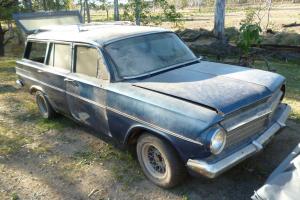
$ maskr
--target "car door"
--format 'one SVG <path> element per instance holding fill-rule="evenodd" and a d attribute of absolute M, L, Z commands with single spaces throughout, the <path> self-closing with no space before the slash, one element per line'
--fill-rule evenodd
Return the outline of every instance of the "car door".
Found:
<path fill-rule="evenodd" d="M 51 102 L 55 109 L 64 114 L 69 115 L 69 110 L 67 105 L 65 80 L 66 76 L 71 72 L 71 64 L 72 48 L 71 43 L 63 42 L 50 42 L 49 46 L 47 62 L 47 70 L 43 71 L 42 70 L 40 74 L 44 77 L 40 77 L 40 80 L 44 80 L 50 86 L 55 89 L 53 92 L 47 94 L 50 98 Z"/>
<path fill-rule="evenodd" d="M 47 41 L 39 40 L 28 40 L 26 43 L 26 47 L 23 60 L 17 62 L 16 73 L 25 79 L 29 86 L 35 88 L 44 92 L 50 102 L 52 106 L 55 110 L 67 114 L 69 109 L 65 109 L 67 104 L 65 94 L 65 86 L 64 79 L 66 74 L 70 73 L 71 69 L 71 44 L 66 44 L 69 49 L 62 54 L 57 54 L 55 60 L 60 60 L 61 60 L 62 55 L 67 58 L 69 57 L 65 63 L 64 69 L 60 69 L 60 67 L 56 61 L 54 62 L 54 52 L 53 54 L 54 49 L 53 44 Z"/>
<path fill-rule="evenodd" d="M 89 45 L 81 44 L 73 44 L 73 68 L 72 72 L 66 77 L 65 81 L 68 106 L 70 112 L 75 119 L 94 129 L 98 133 L 105 134 L 109 135 L 106 111 L 106 90 L 102 87 L 101 72 L 101 67 L 104 67 L 104 63 L 100 52 L 98 48 Z"/>

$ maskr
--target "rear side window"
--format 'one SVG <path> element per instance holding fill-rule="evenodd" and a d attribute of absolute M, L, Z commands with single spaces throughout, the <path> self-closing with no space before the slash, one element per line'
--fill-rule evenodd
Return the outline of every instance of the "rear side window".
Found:
<path fill-rule="evenodd" d="M 68 44 L 55 44 L 55 43 L 51 45 L 50 50 L 50 54 L 48 62 L 48 65 L 63 69 L 70 70 L 71 68 L 71 46 Z"/>
<path fill-rule="evenodd" d="M 47 47 L 47 43 L 45 42 L 27 42 L 27 44 L 24 58 L 37 62 L 42 63 L 44 63 Z"/>
<path fill-rule="evenodd" d="M 94 47 L 82 46 L 76 46 L 75 51 L 76 55 L 75 64 L 75 69 L 76 73 L 78 73 L 86 75 L 93 77 L 97 77 L 99 60 L 99 55 L 97 49 L 93 48 Z"/>

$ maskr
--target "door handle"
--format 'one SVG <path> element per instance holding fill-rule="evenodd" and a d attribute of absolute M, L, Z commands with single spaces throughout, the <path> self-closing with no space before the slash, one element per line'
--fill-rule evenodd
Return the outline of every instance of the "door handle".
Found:
<path fill-rule="evenodd" d="M 73 84 L 73 85 L 77 87 L 78 85 L 78 83 L 74 80 L 69 78 L 65 78 L 64 80 L 65 82 L 69 82 Z"/>
<path fill-rule="evenodd" d="M 36 71 L 39 73 L 43 73 L 45 71 L 41 70 Z"/>

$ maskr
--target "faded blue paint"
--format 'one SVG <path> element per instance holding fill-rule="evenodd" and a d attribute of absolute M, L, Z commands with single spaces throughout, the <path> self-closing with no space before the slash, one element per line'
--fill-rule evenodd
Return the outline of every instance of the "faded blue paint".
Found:
<path fill-rule="evenodd" d="M 207 146 L 207 139 L 210 133 L 210 127 L 219 126 L 221 121 L 233 112 L 266 98 L 273 94 L 285 81 L 284 77 L 274 73 L 203 61 L 148 77 L 120 82 L 108 82 L 103 84 L 99 79 L 81 77 L 72 72 L 58 73 L 51 67 L 26 60 L 17 63 L 17 73 L 27 87 L 38 86 L 44 90 L 54 109 L 88 126 L 98 133 L 107 135 L 126 147 L 131 131 L 141 128 L 167 140 L 173 145 L 184 162 L 192 158 L 203 158 L 211 155 Z M 75 86 L 70 82 L 63 81 L 66 77 L 75 81 Z M 112 67 L 108 66 L 110 74 L 114 74 Z M 247 144 L 241 144 L 240 147 Z"/>
<path fill-rule="evenodd" d="M 227 65 L 212 63 L 210 68 L 207 67 L 211 64 L 208 62 L 202 62 L 174 70 L 154 76 L 133 84 L 133 85 L 175 97 L 201 105 L 205 105 L 220 111 L 225 114 L 228 114 L 253 103 L 258 101 L 271 95 L 273 91 L 281 85 L 284 81 L 283 77 L 275 74 L 258 70 L 252 70 L 239 67 L 233 67 L 233 70 Z M 225 69 L 219 70 L 223 65 Z"/>

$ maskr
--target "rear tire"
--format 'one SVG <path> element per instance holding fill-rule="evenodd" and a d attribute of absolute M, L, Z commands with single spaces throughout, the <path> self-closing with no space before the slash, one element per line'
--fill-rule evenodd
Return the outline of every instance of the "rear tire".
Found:
<path fill-rule="evenodd" d="M 161 187 L 166 188 L 171 188 L 177 185 L 182 182 L 182 181 L 186 176 L 186 169 L 174 148 L 163 140 L 149 134 L 142 134 L 138 139 L 136 148 L 137 154 L 138 159 L 141 167 L 144 173 L 147 177 L 149 179 L 155 184 Z"/>
<path fill-rule="evenodd" d="M 51 119 L 55 117 L 55 112 L 51 106 L 49 102 L 45 96 L 41 91 L 37 91 L 35 94 L 35 97 L 36 101 L 39 111 L 41 114 L 43 118 L 47 119 Z"/>

